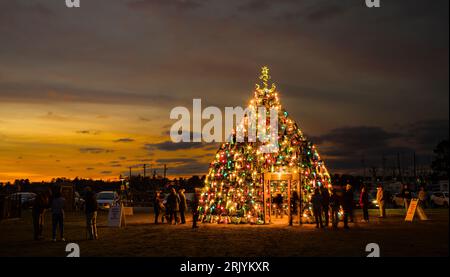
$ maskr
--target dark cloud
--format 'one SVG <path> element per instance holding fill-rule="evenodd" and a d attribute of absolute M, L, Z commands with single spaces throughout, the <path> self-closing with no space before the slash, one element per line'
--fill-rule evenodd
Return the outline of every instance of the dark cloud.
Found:
<path fill-rule="evenodd" d="M 388 131 L 380 127 L 361 126 L 336 128 L 329 132 L 320 136 L 311 138 L 312 141 L 317 144 L 320 152 L 325 158 L 326 163 L 330 169 L 336 171 L 361 170 L 363 163 L 368 167 L 373 166 L 381 166 L 385 157 L 385 163 L 395 167 L 397 163 L 397 154 L 401 157 L 401 164 L 405 164 L 411 166 L 414 153 L 416 153 L 417 164 L 428 165 L 432 155 L 432 151 L 436 144 L 444 139 L 448 138 L 448 120 L 438 120 L 419 121 L 409 125 L 398 127 L 395 132 Z"/>
<path fill-rule="evenodd" d="M 169 163 L 167 164 L 176 163 L 193 163 L 197 161 L 196 159 L 192 158 L 169 158 L 167 159 L 157 159 L 156 162 L 159 163 Z"/>
<path fill-rule="evenodd" d="M 151 121 L 151 119 L 141 116 L 137 118 L 141 121 L 147 122 Z"/>
<path fill-rule="evenodd" d="M 429 120 L 416 122 L 406 126 L 402 128 L 406 133 L 410 134 L 410 140 L 415 141 L 422 150 L 428 150 L 435 147 L 438 143 L 444 139 L 449 138 L 449 119 L 437 119 L 435 120 Z"/>
<path fill-rule="evenodd" d="M 145 162 L 152 162 L 155 160 L 151 159 L 138 159 L 134 161 Z M 153 155 L 154 154 L 149 154 L 149 156 Z"/>
<path fill-rule="evenodd" d="M 209 164 L 204 162 L 198 161 L 192 161 L 192 162 L 180 164 L 181 165 L 173 165 L 169 164 L 167 170 L 167 174 L 180 175 L 184 175 L 184 176 L 196 174 L 206 174 L 209 166 Z M 157 172 L 162 172 L 164 168 L 156 168 Z"/>
<path fill-rule="evenodd" d="M 107 149 L 98 147 L 84 147 L 79 149 L 79 151 L 82 153 L 97 154 L 110 153 L 115 151 L 111 149 Z"/>
<path fill-rule="evenodd" d="M 120 164 L 114 164 L 110 165 L 110 167 L 122 167 L 122 165 Z"/>
<path fill-rule="evenodd" d="M 101 171 L 100 174 L 105 175 L 113 174 L 112 173 L 112 171 Z"/>
<path fill-rule="evenodd" d="M 99 135 L 101 132 L 98 130 L 80 130 L 76 131 L 76 133 L 81 134 L 95 135 Z"/>
<path fill-rule="evenodd" d="M 91 170 L 95 170 L 96 169 L 92 167 L 88 167 L 87 169 L 86 167 L 86 170 L 91 171 Z"/>
<path fill-rule="evenodd" d="M 116 140 L 112 141 L 117 143 L 120 142 L 125 143 L 134 142 L 135 140 L 131 138 L 121 138 Z"/>
<path fill-rule="evenodd" d="M 325 142 L 331 143 L 339 147 L 344 146 L 350 145 L 354 149 L 364 150 L 371 149 L 375 147 L 384 147 L 388 145 L 390 140 L 401 136 L 400 134 L 386 131 L 380 127 L 358 126 L 360 127 L 343 127 L 334 129 L 328 133 L 312 139 L 319 144 Z"/>
<path fill-rule="evenodd" d="M 146 105 L 152 104 L 163 105 L 171 105 L 180 102 L 174 96 L 174 94 L 164 93 L 159 94 L 154 92 L 152 94 L 146 93 L 138 93 L 126 91 L 106 91 L 87 88 L 80 88 L 67 83 L 66 85 L 36 82 L 31 83 L 27 82 L 16 83 L 12 82 L 2 82 L 0 79 L 0 102 L 18 102 L 41 103 L 58 103 L 62 102 L 71 103 L 90 103 L 113 104 L 123 104 Z"/>
<path fill-rule="evenodd" d="M 163 141 L 165 142 L 157 143 L 153 143 L 145 144 L 144 148 L 151 151 L 152 150 L 173 151 L 182 150 L 197 149 L 204 148 L 208 146 L 208 144 L 201 142 L 183 142 L 175 143 L 171 141 Z"/>
<path fill-rule="evenodd" d="M 47 114 L 39 117 L 39 118 L 47 120 L 58 121 L 66 121 L 70 120 L 70 118 L 65 116 L 59 115 L 52 112 L 48 112 Z M 0 97 L 1 99 L 1 95 Z"/>

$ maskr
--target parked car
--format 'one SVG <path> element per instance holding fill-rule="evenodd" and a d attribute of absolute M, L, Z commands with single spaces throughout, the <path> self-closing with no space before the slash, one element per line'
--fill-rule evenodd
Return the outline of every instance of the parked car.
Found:
<path fill-rule="evenodd" d="M 99 209 L 108 209 L 113 206 L 117 204 L 119 201 L 119 197 L 116 191 L 102 191 L 97 194 L 97 201 Z"/>
<path fill-rule="evenodd" d="M 449 205 L 449 203 L 448 192 L 435 192 L 430 196 L 431 204 L 434 206 L 441 206 L 448 207 Z"/>
<path fill-rule="evenodd" d="M 403 207 L 404 205 L 404 201 L 403 197 L 401 193 L 399 193 L 395 194 L 392 198 L 392 202 L 395 208 L 396 207 Z"/>
<path fill-rule="evenodd" d="M 14 193 L 9 196 L 12 199 L 16 199 L 20 197 L 21 204 L 22 208 L 31 208 L 37 195 L 35 193 L 31 192 L 16 192 L 18 193 Z"/>
<path fill-rule="evenodd" d="M 392 197 L 391 201 L 395 208 L 396 207 L 404 207 L 404 199 L 401 193 L 397 193 Z M 417 194 L 414 192 L 411 193 L 412 198 L 417 198 Z"/>

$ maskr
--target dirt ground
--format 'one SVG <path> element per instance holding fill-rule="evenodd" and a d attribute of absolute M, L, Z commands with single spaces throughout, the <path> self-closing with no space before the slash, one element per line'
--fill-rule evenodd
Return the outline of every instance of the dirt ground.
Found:
<path fill-rule="evenodd" d="M 200 228 L 192 230 L 190 221 L 185 225 L 152 224 L 153 218 L 150 212 L 141 212 L 127 218 L 127 226 L 122 228 L 107 227 L 107 212 L 100 213 L 98 222 L 100 239 L 96 241 L 86 240 L 84 214 L 77 212 L 66 214 L 65 236 L 69 242 L 79 243 L 81 256 L 136 256 L 201 257 L 230 256 L 234 257 L 287 256 L 332 256 L 366 256 L 365 248 L 368 243 L 377 243 L 380 247 L 381 256 L 448 256 L 449 210 L 445 209 L 425 210 L 430 220 L 422 221 L 416 220 L 412 223 L 404 222 L 404 210 L 387 210 L 388 219 L 376 219 L 376 210 L 371 210 L 371 222 L 350 224 L 350 230 L 343 230 L 340 222 L 340 230 L 324 229 L 315 229 L 313 225 L 307 224 L 291 227 L 281 224 L 258 226 L 242 225 L 200 224 Z M 25 210 L 21 219 L 0 221 L 0 256 L 19 257 L 49 256 L 60 257 L 66 256 L 65 247 L 68 242 L 50 242 L 51 227 L 50 217 L 47 213 L 44 235 L 46 239 L 42 241 L 32 241 L 31 213 Z M 361 217 L 360 211 L 355 212 L 358 223 Z"/>

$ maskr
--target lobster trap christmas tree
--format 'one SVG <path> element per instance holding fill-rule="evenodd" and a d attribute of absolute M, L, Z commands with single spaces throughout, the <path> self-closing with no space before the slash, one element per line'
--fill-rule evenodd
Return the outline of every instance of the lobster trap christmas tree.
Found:
<path fill-rule="evenodd" d="M 301 175 L 300 191 L 298 193 L 302 207 L 302 216 L 306 219 L 311 218 L 310 205 L 311 195 L 316 187 L 331 187 L 330 176 L 314 144 L 309 141 L 288 113 L 281 105 L 276 86 L 271 80 L 268 67 L 263 67 L 260 79 L 263 84 L 257 84 L 254 92 L 254 96 L 247 108 L 248 112 L 253 110 L 257 120 L 256 129 L 258 135 L 263 132 L 267 139 L 249 140 L 250 128 L 249 119 L 246 115 L 238 124 L 237 128 L 233 130 L 229 140 L 221 145 L 209 167 L 200 199 L 199 212 L 201 221 L 213 223 L 244 223 L 263 224 L 267 210 L 263 205 L 269 205 L 264 199 L 264 186 L 263 177 L 265 173 L 292 173 Z M 276 131 L 272 124 L 268 125 L 271 117 L 277 119 Z M 243 131 L 244 140 L 237 139 L 237 130 Z M 270 143 L 275 147 L 273 151 L 264 151 Z M 276 111 L 276 117 L 272 115 L 269 111 Z M 260 112 L 262 107 L 265 112 Z"/>

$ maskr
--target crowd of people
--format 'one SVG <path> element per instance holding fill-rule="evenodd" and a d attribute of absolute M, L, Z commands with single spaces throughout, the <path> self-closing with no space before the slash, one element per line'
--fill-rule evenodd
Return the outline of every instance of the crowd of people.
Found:
<path fill-rule="evenodd" d="M 43 232 L 45 215 L 47 211 L 51 211 L 52 229 L 52 241 L 57 242 L 57 234 L 59 230 L 59 238 L 61 241 L 65 241 L 64 232 L 64 223 L 65 215 L 64 208 L 66 204 L 66 200 L 63 196 L 60 188 L 56 188 L 56 189 L 38 193 L 35 199 L 32 209 L 32 216 L 34 240 L 40 240 L 44 239 Z M 90 240 L 94 240 L 98 239 L 96 218 L 97 220 L 98 203 L 95 194 L 89 186 L 86 189 L 85 201 L 86 229 L 86 234 Z"/>
<path fill-rule="evenodd" d="M 317 228 L 321 228 L 328 227 L 331 220 L 331 224 L 334 229 L 338 228 L 339 218 L 339 213 L 342 207 L 344 228 L 349 229 L 348 222 L 354 222 L 354 210 L 355 206 L 353 187 L 349 184 L 345 186 L 344 191 L 339 191 L 334 188 L 328 189 L 323 187 L 315 188 L 314 192 L 311 198 L 312 210 Z M 369 214 L 368 210 L 370 205 L 368 192 L 366 186 L 361 186 L 359 197 L 359 204 L 362 210 L 363 217 L 362 222 L 369 223 Z M 377 188 L 377 192 L 376 199 L 380 213 L 379 218 L 386 218 L 385 205 L 385 196 L 383 188 L 380 184 Z"/>
<path fill-rule="evenodd" d="M 343 191 L 332 188 L 316 187 L 311 198 L 312 211 L 317 228 L 324 228 L 330 225 L 336 230 L 340 221 L 339 211 L 343 211 L 343 228 L 349 229 L 348 222 L 354 222 L 354 193 L 351 185 L 346 185 Z M 51 211 L 52 229 L 52 241 L 56 241 L 58 232 L 61 241 L 65 241 L 64 234 L 64 209 L 66 201 L 59 189 L 38 193 L 32 208 L 32 220 L 35 240 L 42 240 L 45 212 Z M 166 198 L 161 191 L 156 191 L 153 201 L 154 223 L 158 224 L 166 222 L 173 225 L 186 224 L 186 214 L 188 210 L 188 206 L 184 189 L 171 188 L 170 192 Z M 89 240 L 98 240 L 97 219 L 98 205 L 96 195 L 89 186 L 85 189 L 84 208 L 86 219 L 86 234 Z M 369 223 L 369 214 L 368 210 L 370 205 L 368 192 L 366 186 L 360 186 L 359 203 L 363 215 L 362 222 Z M 376 198 L 379 211 L 379 218 L 386 218 L 386 201 L 383 186 L 378 184 Z M 192 223 L 192 228 L 197 228 L 197 222 L 199 217 L 198 208 L 200 196 L 200 189 L 195 189 L 194 197 L 190 203 L 193 218 Z M 401 192 L 404 202 L 404 206 L 407 212 L 413 195 L 406 184 Z M 279 194 L 273 199 L 276 206 L 276 217 L 282 217 L 283 211 L 283 197 Z M 422 187 L 418 193 L 419 205 L 425 207 L 426 191 Z M 296 214 L 299 197 L 294 195 L 291 204 L 291 215 Z M 289 223 L 292 225 L 292 215 Z"/>
<path fill-rule="evenodd" d="M 186 214 L 188 207 L 184 189 L 179 189 L 177 193 L 176 188 L 171 188 L 170 192 L 166 200 L 161 192 L 161 191 L 156 192 L 153 203 L 154 211 L 154 219 L 155 224 L 164 223 L 164 221 L 174 225 L 181 224 L 186 224 Z M 192 227 L 197 228 L 198 211 L 199 197 L 199 191 L 197 188 L 195 191 L 193 200 L 191 202 L 191 210 L 193 214 L 193 223 Z"/>

